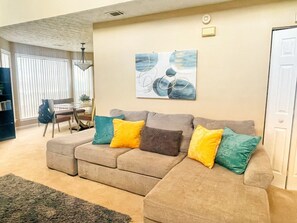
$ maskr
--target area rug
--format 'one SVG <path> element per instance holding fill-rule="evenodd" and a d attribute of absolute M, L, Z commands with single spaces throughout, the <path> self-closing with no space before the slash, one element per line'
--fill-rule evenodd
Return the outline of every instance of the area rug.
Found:
<path fill-rule="evenodd" d="M 88 202 L 74 197 L 34 182 L 23 179 L 12 174 L 11 174 L 0 177 L 0 222 L 13 223 L 23 222 L 38 223 L 36 222 L 48 223 L 63 222 L 80 223 L 84 222 L 113 223 L 123 223 L 130 222 L 131 218 L 128 216 Z"/>

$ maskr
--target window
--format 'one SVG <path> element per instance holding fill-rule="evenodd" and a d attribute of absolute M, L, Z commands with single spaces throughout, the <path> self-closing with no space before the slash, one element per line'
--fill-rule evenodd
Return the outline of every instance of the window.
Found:
<path fill-rule="evenodd" d="M 81 69 L 74 65 L 79 60 L 74 60 L 72 61 L 73 71 L 73 80 L 74 94 L 74 98 L 75 102 L 79 102 L 79 98 L 83 93 L 91 97 L 89 98 L 93 98 L 93 67 L 91 67 L 83 72 Z M 86 62 L 90 62 L 92 61 L 88 61 Z"/>
<path fill-rule="evenodd" d="M 67 98 L 71 97 L 71 78 L 69 66 L 69 61 L 65 59 L 61 59 L 45 57 L 40 57 L 28 55 L 16 54 L 17 72 L 17 79 L 19 99 L 19 105 L 20 119 L 22 120 L 37 117 L 38 115 L 38 108 L 41 103 L 42 99 L 52 99 Z"/>
<path fill-rule="evenodd" d="M 9 52 L 2 49 L 1 50 L 1 63 L 2 67 L 6 68 L 10 68 L 10 54 Z"/>

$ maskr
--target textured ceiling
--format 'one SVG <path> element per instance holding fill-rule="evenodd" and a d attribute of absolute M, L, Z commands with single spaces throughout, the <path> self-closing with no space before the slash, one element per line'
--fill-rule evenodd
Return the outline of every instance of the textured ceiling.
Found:
<path fill-rule="evenodd" d="M 80 51 L 80 42 L 86 42 L 86 52 L 92 52 L 93 50 L 92 35 L 93 23 L 102 22 L 127 18 L 161 12 L 210 4 L 212 4 L 229 1 L 227 0 L 182 0 L 178 1 L 170 0 L 135 0 L 123 3 L 76 13 L 50 18 L 19 24 L 4 27 L 0 27 L 0 36 L 8 41 L 21 43 L 70 51 Z M 124 15 L 113 17 L 107 14 L 107 12 L 117 10 L 124 11 Z"/>

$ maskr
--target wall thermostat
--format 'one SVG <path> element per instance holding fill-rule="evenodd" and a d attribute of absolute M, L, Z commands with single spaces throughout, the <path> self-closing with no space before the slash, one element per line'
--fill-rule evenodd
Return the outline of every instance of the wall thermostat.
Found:
<path fill-rule="evenodd" d="M 211 16 L 209 14 L 205 14 L 204 16 L 203 14 L 202 20 L 203 24 L 209 24 L 211 20 Z"/>

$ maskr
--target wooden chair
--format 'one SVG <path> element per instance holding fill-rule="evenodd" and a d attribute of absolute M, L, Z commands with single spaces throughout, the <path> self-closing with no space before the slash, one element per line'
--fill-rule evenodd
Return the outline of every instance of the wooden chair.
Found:
<path fill-rule="evenodd" d="M 82 115 L 77 113 L 77 119 L 79 119 L 81 121 L 86 121 L 86 123 L 89 127 L 89 128 L 93 126 L 94 126 L 94 119 L 96 112 L 95 100 L 93 98 L 92 101 L 92 109 L 91 114 L 82 114 Z"/>
<path fill-rule="evenodd" d="M 77 112 L 75 110 L 74 112 L 74 116 L 77 123 L 77 131 L 81 131 L 87 129 L 91 128 L 89 126 L 89 125 L 84 124 L 80 119 Z"/>
<path fill-rule="evenodd" d="M 45 129 L 43 135 L 44 136 L 45 136 L 47 129 L 49 123 L 50 123 L 54 124 L 52 126 L 52 138 L 54 138 L 54 134 L 55 128 L 54 130 L 55 124 L 58 124 L 58 130 L 60 133 L 60 128 L 59 123 L 68 121 L 69 125 L 70 132 L 72 135 L 72 129 L 70 119 L 71 121 L 71 116 L 60 115 L 56 115 L 55 112 L 54 112 L 52 121 L 48 123 L 46 124 Z"/>
<path fill-rule="evenodd" d="M 74 99 L 72 98 L 67 98 L 63 99 L 54 99 L 53 102 L 55 104 L 69 104 L 74 102 Z"/>
<path fill-rule="evenodd" d="M 55 99 L 51 101 L 53 101 L 53 105 L 64 104 L 70 104 L 74 103 L 74 99 L 72 98 L 67 98 L 63 99 Z M 56 112 L 56 115 L 61 115 L 68 116 L 72 117 L 72 123 L 74 120 L 74 114 L 73 109 L 67 110 L 63 109 L 63 110 L 54 111 Z M 86 111 L 83 109 L 76 109 L 76 112 L 79 113 L 83 113 Z"/>

